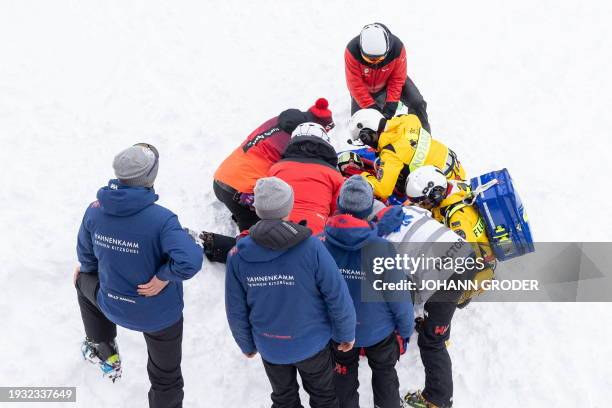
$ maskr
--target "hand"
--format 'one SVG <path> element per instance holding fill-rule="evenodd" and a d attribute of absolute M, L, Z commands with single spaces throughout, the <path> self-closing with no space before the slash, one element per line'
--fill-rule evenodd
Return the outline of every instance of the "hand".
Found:
<path fill-rule="evenodd" d="M 398 343 L 399 347 L 400 355 L 404 355 L 406 352 L 409 339 L 407 338 L 403 338 L 400 334 L 396 332 L 396 339 Z"/>
<path fill-rule="evenodd" d="M 250 359 L 254 358 L 257 354 L 256 350 L 255 352 L 249 353 L 243 353 L 246 357 Z"/>
<path fill-rule="evenodd" d="M 254 202 L 254 194 L 250 193 L 241 193 L 238 202 L 242 205 L 246 207 L 253 208 Z"/>
<path fill-rule="evenodd" d="M 156 277 L 158 276 L 154 276 L 148 283 L 139 285 L 137 290 L 138 294 L 147 297 L 154 296 L 160 293 L 167 285 L 170 281 L 163 281 Z"/>
<path fill-rule="evenodd" d="M 350 351 L 353 347 L 355 342 L 355 340 L 353 340 L 349 342 L 343 342 L 339 344 L 337 348 L 339 351 L 346 352 Z"/>
<path fill-rule="evenodd" d="M 371 105 L 366 107 L 366 109 L 372 109 L 376 110 L 380 112 L 382 112 L 382 108 L 380 107 L 375 103 L 374 103 Z"/>
<path fill-rule="evenodd" d="M 73 285 L 76 286 L 76 284 L 80 271 L 80 266 L 77 266 L 74 271 L 73 276 Z"/>
<path fill-rule="evenodd" d="M 398 102 L 387 102 L 381 112 L 386 119 L 390 119 L 395 116 L 396 110 L 397 112 Z"/>

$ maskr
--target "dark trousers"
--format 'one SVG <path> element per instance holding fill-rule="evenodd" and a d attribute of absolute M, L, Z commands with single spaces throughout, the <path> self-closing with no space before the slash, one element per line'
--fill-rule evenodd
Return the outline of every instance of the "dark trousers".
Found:
<path fill-rule="evenodd" d="M 237 224 L 240 231 L 248 230 L 252 226 L 259 221 L 259 217 L 256 215 L 255 211 L 239 203 L 236 195 L 241 193 L 236 191 L 229 191 L 230 187 L 222 186 L 216 179 L 213 183 L 213 191 L 218 200 L 224 204 L 232 214 L 232 218 Z"/>
<path fill-rule="evenodd" d="M 417 116 L 420 120 L 423 128 L 429 132 L 431 132 L 426 109 L 427 109 L 427 104 L 419 90 L 411 79 L 407 76 L 400 98 L 401 102 L 408 107 L 408 112 Z M 375 100 L 377 105 L 382 109 L 386 99 L 386 87 L 384 89 L 372 95 Z M 361 108 L 354 99 L 352 99 L 351 108 L 351 115 Z"/>
<path fill-rule="evenodd" d="M 399 382 L 395 366 L 401 354 L 395 333 L 391 333 L 387 338 L 372 346 L 364 348 L 368 363 L 372 371 L 372 386 L 374 397 L 374 406 L 382 408 L 400 408 Z M 334 383 L 341 408 L 359 408 L 359 389 L 358 372 L 360 353 L 360 348 L 354 348 L 348 352 L 341 352 L 334 347 L 333 352 L 335 363 Z"/>
<path fill-rule="evenodd" d="M 181 369 L 182 347 L 183 319 L 181 318 L 178 322 L 158 332 L 143 333 L 147 345 L 148 355 L 147 371 L 151 383 L 151 387 L 148 394 L 150 408 L 181 408 L 184 394 L 183 389 L 184 384 Z M 94 343 L 108 342 L 114 339 L 117 333 L 116 325 L 106 318 L 99 308 L 97 303 L 96 296 L 99 289 L 99 282 L 98 275 L 94 273 L 80 273 L 76 283 L 77 295 L 86 335 Z"/>
<path fill-rule="evenodd" d="M 448 291 L 444 293 L 438 291 L 424 304 L 425 318 L 417 325 L 418 337 L 418 344 L 422 361 L 425 368 L 425 387 L 422 394 L 429 402 L 441 407 L 451 406 L 453 393 L 452 365 L 450 357 L 446 347 L 446 342 L 450 339 L 451 321 L 457 306 L 457 299 L 461 296 L 461 292 Z M 450 297 L 454 300 L 447 301 Z"/>
<path fill-rule="evenodd" d="M 338 401 L 336 397 L 333 380 L 333 370 L 331 350 L 328 346 L 310 358 L 294 364 L 282 365 L 273 364 L 263 360 L 264 367 L 272 387 L 271 399 L 273 403 L 272 408 L 302 408 L 299 393 L 299 386 L 297 382 L 297 373 L 299 372 L 304 389 L 309 395 L 311 408 L 338 408 Z"/>

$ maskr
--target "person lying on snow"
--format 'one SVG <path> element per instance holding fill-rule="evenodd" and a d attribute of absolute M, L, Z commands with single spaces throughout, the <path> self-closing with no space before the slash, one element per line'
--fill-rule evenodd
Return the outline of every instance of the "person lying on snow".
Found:
<path fill-rule="evenodd" d="M 295 195 L 295 203 L 289 217 L 291 221 L 307 226 L 315 235 L 322 232 L 327 218 L 335 212 L 337 198 L 344 179 L 337 168 L 337 156 L 326 131 L 321 125 L 311 122 L 307 122 L 296 127 L 292 134 L 291 139 L 280 161 L 273 165 L 268 171 L 268 175 L 280 178 L 289 184 L 293 188 Z M 201 233 L 206 256 L 214 262 L 225 262 L 228 252 L 236 244 L 236 238 L 215 234 L 213 240 L 206 240 L 206 234 L 212 233 Z"/>
<path fill-rule="evenodd" d="M 348 178 L 354 175 L 361 175 L 362 173 L 366 172 L 375 177 L 379 166 L 380 166 L 380 158 L 375 156 L 373 149 L 368 147 L 360 149 L 341 152 L 338 156 L 338 167 L 341 173 L 344 177 Z M 398 190 L 397 183 L 392 195 L 388 196 L 384 203 L 387 205 L 400 205 L 404 203 L 406 199 L 406 194 Z"/>
<path fill-rule="evenodd" d="M 270 167 L 275 163 L 280 160 L 291 138 L 291 134 L 299 124 L 310 122 L 316 122 L 328 130 L 333 129 L 334 123 L 328 102 L 325 98 L 320 98 L 305 112 L 295 109 L 288 109 L 282 112 L 278 116 L 267 120 L 251 133 L 219 166 L 214 174 L 213 191 L 218 200 L 222 202 L 232 214 L 232 218 L 236 223 L 240 232 L 247 230 L 259 220 L 253 208 L 253 189 L 258 179 L 267 176 Z M 235 238 L 203 231 L 200 236 L 204 244 L 206 257 L 213 261 L 224 261 L 228 250 L 235 243 Z M 221 248 L 220 252 L 214 249 Z"/>

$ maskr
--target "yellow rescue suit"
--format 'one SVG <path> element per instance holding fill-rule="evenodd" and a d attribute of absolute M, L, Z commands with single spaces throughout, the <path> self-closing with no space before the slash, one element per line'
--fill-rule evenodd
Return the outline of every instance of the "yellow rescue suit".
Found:
<path fill-rule="evenodd" d="M 486 233 L 484 220 L 475 207 L 464 202 L 464 199 L 469 198 L 471 194 L 469 183 L 462 181 L 452 180 L 448 182 L 452 187 L 447 197 L 441 202 L 439 206 L 432 209 L 432 213 L 433 217 L 444 224 L 467 241 L 473 246 L 476 256 L 483 258 L 486 267 L 477 273 L 473 280 L 479 284 L 486 280 L 490 280 L 494 279 L 495 258 Z M 461 304 L 484 291 L 482 289 L 465 291 L 458 303 Z"/>
<path fill-rule="evenodd" d="M 406 176 L 412 171 L 424 165 L 433 165 L 442 170 L 448 179 L 466 179 L 465 171 L 457 159 L 455 153 L 442 143 L 433 139 L 429 133 L 421 127 L 421 123 L 416 115 L 409 114 L 395 117 L 387 121 L 385 129 L 380 135 L 377 148 L 380 162 L 375 176 L 365 172 L 361 175 L 373 186 L 374 194 L 384 200 L 390 196 L 397 185 L 400 192 L 404 192 Z"/>

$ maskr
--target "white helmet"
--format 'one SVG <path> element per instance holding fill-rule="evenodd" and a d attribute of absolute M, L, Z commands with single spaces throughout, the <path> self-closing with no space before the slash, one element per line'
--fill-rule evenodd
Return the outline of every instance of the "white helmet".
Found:
<path fill-rule="evenodd" d="M 362 109 L 354 113 L 349 122 L 349 129 L 351 137 L 353 141 L 359 140 L 362 129 L 369 129 L 375 132 L 377 132 L 379 128 L 381 120 L 385 118 L 378 110 L 374 109 Z"/>
<path fill-rule="evenodd" d="M 388 31 L 380 24 L 376 23 L 365 25 L 360 33 L 359 44 L 362 54 L 368 57 L 383 57 L 389 52 L 390 44 Z"/>
<path fill-rule="evenodd" d="M 446 196 L 447 192 L 448 182 L 443 173 L 437 167 L 430 165 L 426 165 L 418 168 L 409 174 L 406 183 L 406 194 L 410 201 L 417 203 L 426 200 L 435 205 L 439 205 Z"/>
<path fill-rule="evenodd" d="M 324 141 L 329 144 L 331 144 L 331 140 L 329 136 L 322 125 L 312 122 L 308 122 L 298 125 L 294 130 L 291 135 L 292 138 L 302 136 L 309 136 L 321 138 Z"/>

